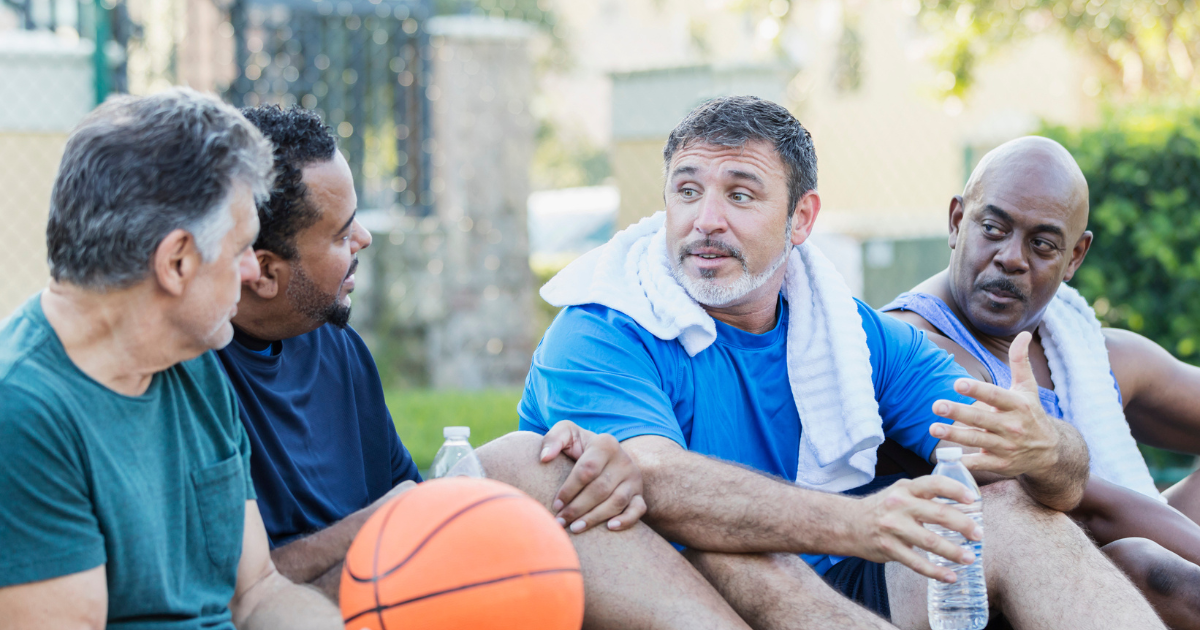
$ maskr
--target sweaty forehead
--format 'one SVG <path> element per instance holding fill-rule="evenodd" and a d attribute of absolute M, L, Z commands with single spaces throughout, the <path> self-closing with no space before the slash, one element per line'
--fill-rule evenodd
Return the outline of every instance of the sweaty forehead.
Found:
<path fill-rule="evenodd" d="M 749 140 L 742 145 L 733 147 L 719 145 L 698 141 L 694 141 L 677 151 L 672 158 L 668 175 L 672 177 L 681 171 L 692 173 L 704 172 L 710 174 L 715 174 L 733 171 L 748 171 L 767 180 L 772 177 L 783 177 L 783 164 L 772 143 L 764 140 Z"/>

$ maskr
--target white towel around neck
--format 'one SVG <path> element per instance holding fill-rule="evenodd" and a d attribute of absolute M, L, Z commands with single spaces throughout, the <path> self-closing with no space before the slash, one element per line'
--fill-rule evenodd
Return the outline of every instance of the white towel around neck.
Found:
<path fill-rule="evenodd" d="M 835 493 L 860 486 L 874 479 L 876 448 L 885 440 L 875 396 L 869 350 L 856 302 L 840 274 L 817 248 L 807 243 L 793 248 L 789 256 L 783 290 L 789 306 L 789 323 L 786 340 L 788 376 L 802 426 L 796 484 Z M 540 296 L 555 307 L 597 304 L 622 312 L 660 340 L 677 340 L 691 357 L 709 347 L 717 337 L 714 320 L 672 277 L 665 237 L 665 213 L 661 211 L 616 234 L 609 242 L 572 262 L 541 289 Z"/>
<path fill-rule="evenodd" d="M 1093 310 L 1076 290 L 1064 283 L 1046 309 L 1039 331 L 1057 397 L 1065 419 L 1081 433 L 1089 449 L 1091 473 L 1104 480 L 1134 490 L 1162 501 L 1166 501 L 1157 490 L 1144 460 L 1132 436 L 1115 389 L 1104 336 Z"/>

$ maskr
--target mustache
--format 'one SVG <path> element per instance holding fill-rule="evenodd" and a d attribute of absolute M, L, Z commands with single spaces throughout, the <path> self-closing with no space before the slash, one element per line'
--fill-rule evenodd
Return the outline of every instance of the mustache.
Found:
<path fill-rule="evenodd" d="M 997 291 L 1009 293 L 1022 302 L 1027 302 L 1028 298 L 1020 288 L 1013 282 L 1009 279 L 1004 277 L 991 280 L 985 281 L 976 285 L 976 289 L 980 291 Z"/>
<path fill-rule="evenodd" d="M 717 240 L 708 237 L 703 240 L 683 245 L 680 249 L 678 256 L 678 262 L 682 263 L 687 256 L 692 255 L 698 250 L 703 249 L 712 249 L 717 250 L 726 255 L 735 258 L 745 266 L 744 256 L 740 250 Z"/>
<path fill-rule="evenodd" d="M 354 274 L 358 266 L 359 260 L 356 256 L 353 260 L 351 265 L 348 271 L 344 277 L 344 281 Z"/>

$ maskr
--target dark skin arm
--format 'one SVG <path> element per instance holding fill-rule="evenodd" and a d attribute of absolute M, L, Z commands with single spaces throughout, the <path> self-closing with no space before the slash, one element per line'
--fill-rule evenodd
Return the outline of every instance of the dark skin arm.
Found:
<path fill-rule="evenodd" d="M 1106 328 L 1104 333 L 1113 371 L 1120 386 L 1127 421 L 1136 440 L 1152 446 L 1185 453 L 1200 454 L 1200 369 L 1178 360 L 1160 346 L 1139 334 L 1125 330 Z"/>
<path fill-rule="evenodd" d="M 1124 538 L 1137 537 L 1151 539 L 1193 563 L 1200 564 L 1200 526 L 1183 514 L 1168 505 L 1136 492 L 1093 477 L 1089 481 L 1082 503 L 1068 514 L 1089 530 L 1099 546 Z"/>

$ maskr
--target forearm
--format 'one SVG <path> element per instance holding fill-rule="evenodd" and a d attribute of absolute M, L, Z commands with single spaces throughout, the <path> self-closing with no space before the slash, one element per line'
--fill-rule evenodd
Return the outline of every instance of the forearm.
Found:
<path fill-rule="evenodd" d="M 1136 492 L 1093 477 L 1089 482 L 1082 503 L 1069 515 L 1088 529 L 1098 544 L 1103 545 L 1124 538 L 1138 537 L 1152 540 L 1192 562 L 1200 565 L 1200 526 L 1178 511 L 1165 504 Z"/>
<path fill-rule="evenodd" d="M 353 513 L 340 521 L 329 527 L 275 549 L 271 551 L 271 557 L 279 573 L 295 583 L 311 583 L 341 564 L 354 537 L 373 511 L 371 507 Z"/>
<path fill-rule="evenodd" d="M 340 613 L 333 603 L 315 588 L 295 584 L 276 571 L 260 581 L 245 595 L 247 613 L 237 624 L 238 630 L 274 630 L 278 628 L 288 628 L 292 630 L 340 630 L 344 625 Z"/>
<path fill-rule="evenodd" d="M 1082 501 L 1089 478 L 1089 458 L 1086 444 L 1081 435 L 1071 426 L 1064 422 L 1057 423 L 1059 440 L 1054 461 L 1038 470 L 1019 475 L 1017 479 L 1032 498 L 1045 506 L 1055 510 L 1066 512 L 1075 508 Z"/>
<path fill-rule="evenodd" d="M 698 550 L 733 553 L 783 552 L 800 553 L 837 553 L 844 551 L 846 536 L 843 526 L 853 499 L 802 489 L 792 484 L 744 468 L 679 449 L 640 449 L 627 447 L 642 470 L 645 497 L 648 509 L 645 521 L 667 539 Z"/>

